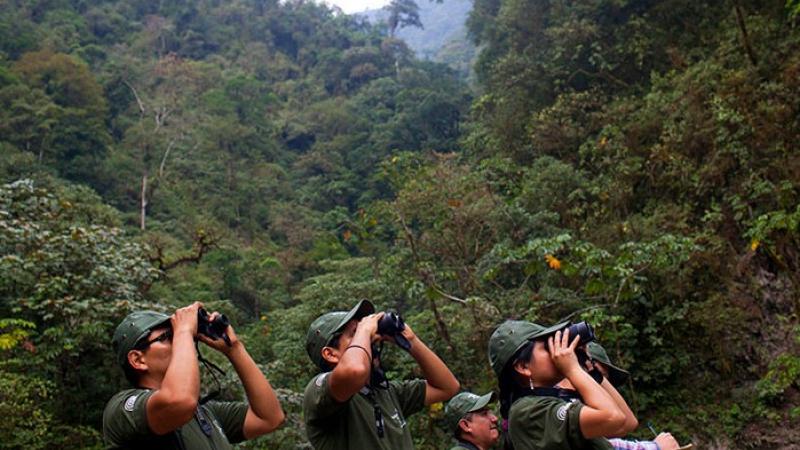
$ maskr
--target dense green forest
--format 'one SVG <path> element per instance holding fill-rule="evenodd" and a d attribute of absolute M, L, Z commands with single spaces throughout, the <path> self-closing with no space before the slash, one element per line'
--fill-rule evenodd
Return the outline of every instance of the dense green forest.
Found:
<path fill-rule="evenodd" d="M 197 299 L 227 314 L 279 394 L 289 417 L 280 430 L 241 447 L 255 449 L 304 447 L 300 393 L 315 371 L 303 348 L 307 326 L 321 311 L 346 308 L 362 297 L 399 312 L 450 366 L 465 388 L 481 393 L 496 388 L 485 351 L 489 334 L 505 318 L 522 318 L 548 324 L 563 319 L 590 320 L 613 359 L 634 374 L 624 393 L 639 418 L 701 448 L 798 448 L 800 440 L 800 16 L 798 0 L 475 0 L 467 27 L 479 51 L 474 89 L 443 65 L 417 60 L 392 30 L 305 0 L 97 0 L 0 0 L 0 448 L 101 448 L 100 423 L 104 402 L 126 382 L 113 362 L 110 340 L 114 325 L 133 308 L 170 309 Z M 410 421 L 418 449 L 444 449 L 449 437 L 437 427 L 442 410 L 435 405 Z M 398 350 L 385 355 L 391 378 L 414 376 L 410 358 Z M 230 369 L 225 394 L 240 396 Z M 643 426 L 635 437 L 651 436 Z"/>

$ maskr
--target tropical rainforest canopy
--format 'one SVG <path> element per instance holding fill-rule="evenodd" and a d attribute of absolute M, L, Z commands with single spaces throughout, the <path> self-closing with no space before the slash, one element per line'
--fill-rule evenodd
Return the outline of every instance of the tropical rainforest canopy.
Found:
<path fill-rule="evenodd" d="M 112 356 L 110 341 L 115 324 L 131 310 L 146 308 L 168 311 L 197 299 L 226 314 L 278 392 L 289 417 L 284 427 L 241 448 L 296 448 L 305 445 L 300 395 L 315 371 L 303 347 L 308 324 L 323 311 L 348 308 L 362 297 L 400 313 L 453 370 L 465 389 L 483 393 L 497 388 L 485 352 L 492 329 L 507 317 L 550 324 L 563 319 L 590 320 L 613 360 L 633 373 L 623 393 L 640 419 L 703 448 L 797 448 L 800 444 L 800 47 L 800 3 L 796 0 L 475 0 L 467 28 L 479 51 L 472 85 L 446 66 L 418 60 L 394 32 L 415 18 L 399 9 L 393 26 L 376 25 L 305 0 L 1 0 L 0 21 L 0 448 L 52 449 L 101 448 L 101 415 L 106 400 L 126 383 Z M 442 405 L 434 405 L 410 421 L 418 449 L 444 449 L 450 437 L 438 427 Z M 391 379 L 418 376 L 410 357 L 393 348 L 385 357 Z M 222 384 L 227 397 L 242 396 L 231 369 Z M 644 426 L 633 437 L 652 437 Z"/>

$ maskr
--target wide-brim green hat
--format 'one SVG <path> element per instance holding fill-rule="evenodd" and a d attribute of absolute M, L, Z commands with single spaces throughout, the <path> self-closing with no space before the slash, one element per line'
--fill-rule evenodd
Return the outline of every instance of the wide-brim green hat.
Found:
<path fill-rule="evenodd" d="M 336 333 L 341 331 L 351 320 L 360 319 L 375 312 L 375 307 L 369 300 L 362 300 L 349 311 L 335 311 L 324 314 L 313 321 L 310 326 L 307 334 L 306 345 L 307 352 L 312 361 L 319 367 L 324 370 L 326 365 L 321 353 L 322 349 L 327 346 L 331 339 Z"/>
<path fill-rule="evenodd" d="M 507 320 L 503 323 L 494 331 L 489 340 L 488 349 L 489 361 L 492 368 L 496 375 L 500 377 L 504 369 L 513 356 L 529 341 L 549 335 L 563 329 L 569 325 L 569 322 L 565 322 L 549 327 L 545 327 L 541 325 L 526 321 Z"/>
<path fill-rule="evenodd" d="M 587 346 L 587 354 L 593 359 L 607 366 L 609 381 L 616 387 L 624 385 L 627 381 L 630 375 L 629 372 L 613 364 L 612 363 L 605 349 L 599 344 L 595 342 L 590 342 Z"/>
<path fill-rule="evenodd" d="M 443 423 L 447 432 L 454 432 L 457 428 L 460 421 L 467 413 L 477 411 L 482 409 L 495 400 L 495 395 L 493 392 L 480 396 L 470 392 L 462 392 L 453 397 L 446 405 L 444 411 Z"/>
<path fill-rule="evenodd" d="M 138 311 L 130 314 L 121 321 L 114 332 L 112 343 L 117 359 L 118 364 L 124 367 L 127 363 L 127 356 L 130 351 L 134 349 L 137 343 L 142 339 L 150 334 L 153 330 L 161 327 L 170 321 L 170 316 L 159 312 L 151 311 Z"/>

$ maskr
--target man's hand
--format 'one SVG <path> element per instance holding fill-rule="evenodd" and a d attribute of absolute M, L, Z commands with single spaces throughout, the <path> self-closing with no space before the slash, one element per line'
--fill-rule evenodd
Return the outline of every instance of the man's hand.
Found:
<path fill-rule="evenodd" d="M 417 338 L 414 332 L 408 323 L 406 323 L 404 329 L 401 333 L 409 342 L 413 344 L 414 340 L 418 339 Z"/>
<path fill-rule="evenodd" d="M 201 302 L 194 302 L 193 304 L 176 310 L 172 315 L 170 319 L 173 332 L 174 335 L 178 335 L 181 332 L 188 332 L 193 336 L 197 336 L 198 314 L 198 310 L 204 306 Z"/>
<path fill-rule="evenodd" d="M 655 439 L 655 441 L 658 445 L 661 450 L 675 450 L 679 448 L 679 445 L 676 439 L 670 433 L 666 432 L 661 432 Z"/>
<path fill-rule="evenodd" d="M 231 324 L 225 330 L 231 344 L 229 347 L 224 339 L 212 339 L 202 334 L 197 334 L 197 339 L 212 348 L 228 356 L 229 356 L 233 349 L 240 345 L 244 345 L 238 338 Z M 220 316 L 220 313 L 215 311 L 208 316 L 208 320 L 212 322 Z"/>
<path fill-rule="evenodd" d="M 370 342 L 375 342 L 381 339 L 381 335 L 377 335 L 378 323 L 383 316 L 385 312 L 379 312 L 364 317 L 358 322 L 356 330 L 356 334 L 360 333 L 366 333 L 370 338 Z"/>
<path fill-rule="evenodd" d="M 404 328 L 401 332 L 401 334 L 409 343 L 413 345 L 413 343 L 417 338 L 414 332 L 408 323 L 404 323 Z M 379 335 L 377 340 L 386 341 L 392 342 L 393 344 L 397 345 L 396 338 L 392 335 Z M 379 313 L 382 315 L 383 313 Z"/>

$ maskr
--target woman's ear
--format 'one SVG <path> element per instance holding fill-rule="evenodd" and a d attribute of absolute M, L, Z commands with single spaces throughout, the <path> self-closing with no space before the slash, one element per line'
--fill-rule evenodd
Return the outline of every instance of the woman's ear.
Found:
<path fill-rule="evenodd" d="M 527 379 L 530 379 L 532 373 L 529 367 L 529 363 L 523 360 L 519 360 L 514 362 L 513 367 L 516 373 L 523 376 Z"/>

